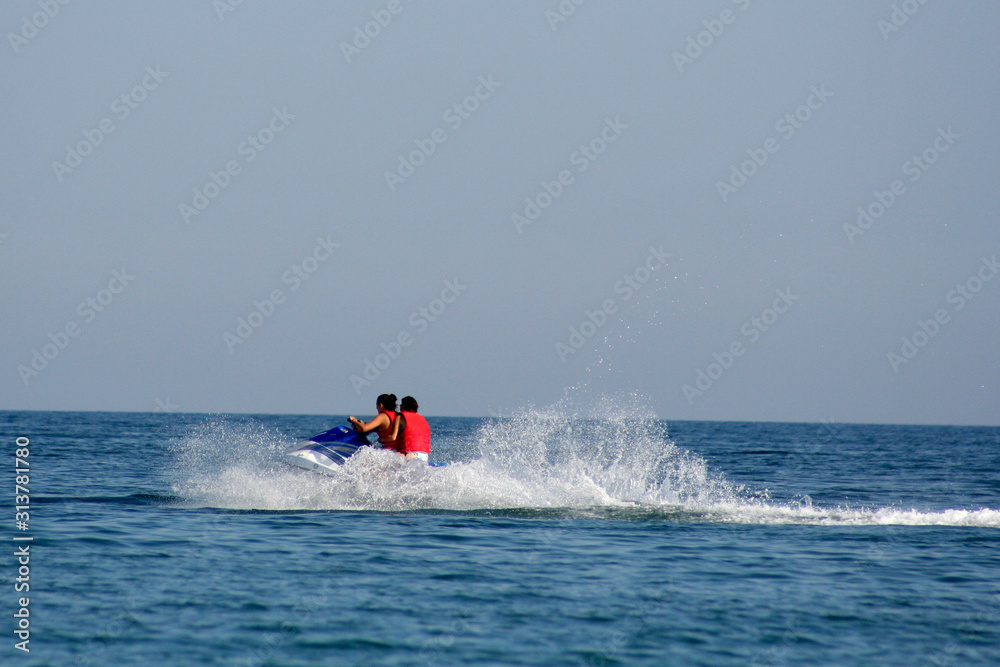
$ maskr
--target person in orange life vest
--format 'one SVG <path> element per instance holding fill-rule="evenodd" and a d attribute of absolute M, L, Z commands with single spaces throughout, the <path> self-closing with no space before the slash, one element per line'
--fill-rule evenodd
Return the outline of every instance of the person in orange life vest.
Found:
<path fill-rule="evenodd" d="M 403 440 L 393 435 L 393 425 L 397 418 L 396 407 L 396 396 L 392 394 L 382 394 L 377 398 L 376 405 L 378 413 L 371 421 L 364 423 L 355 417 L 350 415 L 349 420 L 355 430 L 360 433 L 377 432 L 379 442 L 383 449 L 389 449 L 403 455 Z"/>
<path fill-rule="evenodd" d="M 394 422 L 391 437 L 395 439 L 400 436 L 404 446 L 404 451 L 407 459 L 418 459 L 424 462 L 429 462 L 430 444 L 430 428 L 426 419 L 417 413 L 418 407 L 417 401 L 411 395 L 402 399 L 400 406 L 401 411 Z"/>

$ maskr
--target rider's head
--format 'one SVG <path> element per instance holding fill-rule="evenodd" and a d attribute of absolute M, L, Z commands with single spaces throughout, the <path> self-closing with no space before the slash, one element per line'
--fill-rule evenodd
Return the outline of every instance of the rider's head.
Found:
<path fill-rule="evenodd" d="M 401 404 L 401 410 L 409 412 L 418 412 L 418 404 L 416 400 L 411 396 L 407 396 L 402 399 Z"/>
<path fill-rule="evenodd" d="M 378 397 L 376 402 L 377 406 L 385 410 L 395 411 L 397 399 L 394 394 L 383 394 Z"/>

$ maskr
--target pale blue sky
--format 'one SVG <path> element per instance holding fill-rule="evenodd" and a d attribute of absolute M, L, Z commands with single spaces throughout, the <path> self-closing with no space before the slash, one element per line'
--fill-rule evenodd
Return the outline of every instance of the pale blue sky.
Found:
<path fill-rule="evenodd" d="M 995 2 L 911 3 L 887 2 L 585 2 L 563 21 L 550 22 L 560 2 L 245 2 L 222 14 L 212 2 L 47 2 L 12 0 L 0 8 L 1 117 L 0 248 L 0 408 L 369 414 L 377 393 L 413 394 L 428 415 L 486 415 L 555 402 L 572 386 L 617 395 L 637 393 L 662 419 L 683 419 L 1000 424 L 1000 279 L 989 260 L 1000 254 L 997 105 L 1000 4 Z M 845 231 L 861 206 L 876 211 L 898 179 L 891 205 L 862 233 Z M 385 175 L 419 147 L 413 173 L 389 187 Z M 530 224 L 515 225 L 511 215 L 526 216 L 526 197 L 546 206 Z M 730 182 L 733 165 L 752 175 Z M 721 197 L 719 181 L 740 185 Z M 923 169 L 907 162 L 926 153 Z"/>

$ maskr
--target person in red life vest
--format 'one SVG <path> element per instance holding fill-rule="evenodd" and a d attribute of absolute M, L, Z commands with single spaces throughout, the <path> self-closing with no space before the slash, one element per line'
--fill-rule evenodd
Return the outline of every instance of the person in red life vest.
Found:
<path fill-rule="evenodd" d="M 411 395 L 402 399 L 400 406 L 401 410 L 394 423 L 391 435 L 393 439 L 401 437 L 404 447 L 406 459 L 419 459 L 425 463 L 429 461 L 430 447 L 430 428 L 426 419 L 417 413 L 418 407 L 417 401 Z"/>
<path fill-rule="evenodd" d="M 364 423 L 355 417 L 350 415 L 349 420 L 355 430 L 360 433 L 377 432 L 379 442 L 383 449 L 390 449 L 404 456 L 402 437 L 397 439 L 393 432 L 394 423 L 397 419 L 396 407 L 397 397 L 393 394 L 382 394 L 377 398 L 376 405 L 378 413 L 371 421 Z"/>

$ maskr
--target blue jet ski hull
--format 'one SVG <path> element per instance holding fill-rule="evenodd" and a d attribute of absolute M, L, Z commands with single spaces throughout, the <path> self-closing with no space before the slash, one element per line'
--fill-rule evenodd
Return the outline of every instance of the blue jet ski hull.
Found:
<path fill-rule="evenodd" d="M 333 472 L 361 447 L 370 444 L 365 436 L 360 435 L 348 426 L 341 425 L 297 443 L 286 451 L 286 456 L 289 462 L 305 469 L 323 473 L 329 473 Z"/>

